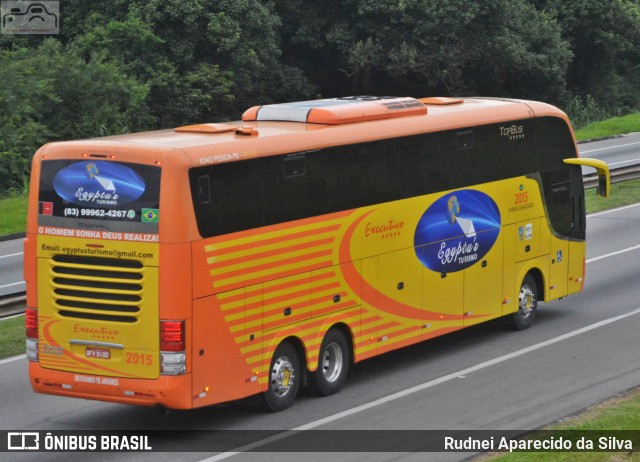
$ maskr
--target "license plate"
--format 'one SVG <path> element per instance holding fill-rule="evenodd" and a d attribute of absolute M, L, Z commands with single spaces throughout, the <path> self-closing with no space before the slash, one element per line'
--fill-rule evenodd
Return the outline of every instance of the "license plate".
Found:
<path fill-rule="evenodd" d="M 88 358 L 106 359 L 110 359 L 111 353 L 112 352 L 108 349 L 91 347 L 87 347 L 85 351 L 85 356 Z"/>

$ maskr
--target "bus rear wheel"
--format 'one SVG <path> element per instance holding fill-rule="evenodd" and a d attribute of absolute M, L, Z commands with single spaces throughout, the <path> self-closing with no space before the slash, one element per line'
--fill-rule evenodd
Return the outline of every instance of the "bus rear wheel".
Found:
<path fill-rule="evenodd" d="M 350 348 L 344 333 L 340 330 L 335 328 L 328 331 L 323 340 L 320 349 L 317 369 L 313 374 L 311 383 L 312 387 L 317 394 L 324 396 L 335 394 L 341 389 L 345 382 L 348 374 L 350 363 Z"/>
<path fill-rule="evenodd" d="M 301 376 L 300 361 L 298 353 L 294 346 L 288 342 L 284 342 L 277 347 L 271 361 L 271 366 L 269 370 L 269 383 L 267 391 L 264 394 L 264 399 L 267 409 L 276 412 L 286 409 L 292 405 L 297 395 L 299 389 Z"/>
<path fill-rule="evenodd" d="M 531 274 L 527 274 L 522 283 L 518 297 L 518 309 L 511 317 L 513 327 L 518 330 L 523 330 L 529 327 L 533 324 L 537 313 L 538 297 L 538 289 L 537 284 L 534 278 Z"/>

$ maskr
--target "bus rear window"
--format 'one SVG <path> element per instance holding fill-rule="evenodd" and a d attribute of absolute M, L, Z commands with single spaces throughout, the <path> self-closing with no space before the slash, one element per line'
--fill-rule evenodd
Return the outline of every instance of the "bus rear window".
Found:
<path fill-rule="evenodd" d="M 81 161 L 71 160 L 48 160 L 42 162 L 39 190 L 38 226 L 44 226 L 101 231 L 115 230 L 128 232 L 157 233 L 159 220 L 160 167 L 128 163 L 94 160 Z"/>

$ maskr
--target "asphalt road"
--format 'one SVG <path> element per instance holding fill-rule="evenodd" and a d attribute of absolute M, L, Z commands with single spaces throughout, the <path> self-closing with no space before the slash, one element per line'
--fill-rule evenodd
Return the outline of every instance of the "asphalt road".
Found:
<path fill-rule="evenodd" d="M 23 358 L 0 362 L 0 387 L 2 399 L 0 428 L 10 430 L 197 430 L 350 429 L 373 430 L 422 429 L 464 430 L 483 429 L 533 429 L 562 418 L 640 384 L 640 286 L 637 282 L 640 271 L 639 205 L 589 216 L 587 278 L 584 292 L 544 305 L 534 326 L 523 332 L 509 331 L 500 321 L 478 326 L 360 363 L 353 369 L 344 391 L 324 399 L 304 394 L 291 409 L 277 414 L 264 413 L 247 403 L 218 406 L 187 412 L 176 412 L 162 417 L 152 409 L 32 394 L 26 372 L 27 361 Z M 269 453 L 213 454 L 191 453 L 183 441 L 176 439 L 171 446 L 177 453 L 125 453 L 93 454 L 89 460 L 126 461 L 212 461 L 227 459 L 245 461 L 325 460 L 329 458 L 342 461 L 423 460 L 462 461 L 469 453 L 403 453 L 402 433 L 386 433 L 387 438 L 397 438 L 398 453 L 347 453 L 329 454 Z M 89 456 L 84 453 L 12 454 L 12 460 L 85 461 Z"/>
<path fill-rule="evenodd" d="M 588 157 L 600 159 L 608 163 L 610 168 L 613 169 L 640 163 L 640 133 L 633 133 L 621 137 L 581 144 L 579 146 L 580 155 L 584 157 Z"/>
<path fill-rule="evenodd" d="M 23 278 L 23 239 L 15 239 L 7 241 L 0 241 L 0 296 L 12 294 L 25 291 L 25 284 Z"/>

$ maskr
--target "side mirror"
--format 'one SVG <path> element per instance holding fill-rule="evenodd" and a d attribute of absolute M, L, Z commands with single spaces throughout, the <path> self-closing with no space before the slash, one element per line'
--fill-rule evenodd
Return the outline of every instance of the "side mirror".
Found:
<path fill-rule="evenodd" d="M 602 197 L 608 197 L 608 180 L 606 175 L 604 174 L 599 174 L 598 177 L 598 181 L 597 194 Z"/>
<path fill-rule="evenodd" d="M 598 195 L 605 198 L 609 197 L 611 181 L 608 165 L 602 160 L 586 158 L 569 158 L 562 160 L 565 164 L 591 167 L 596 169 L 598 176 Z"/>

